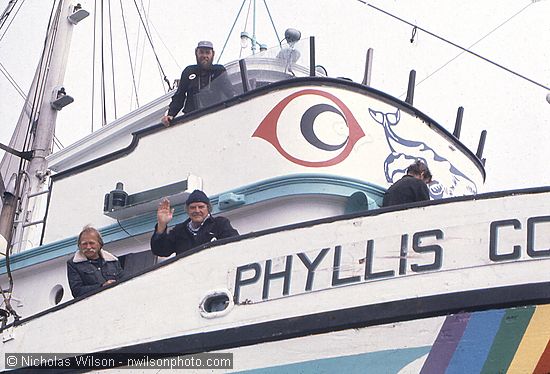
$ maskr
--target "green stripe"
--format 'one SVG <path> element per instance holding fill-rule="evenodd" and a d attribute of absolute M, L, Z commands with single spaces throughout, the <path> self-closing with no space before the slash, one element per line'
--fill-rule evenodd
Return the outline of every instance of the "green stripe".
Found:
<path fill-rule="evenodd" d="M 507 310 L 502 320 L 481 373 L 493 374 L 496 373 L 505 373 L 511 363 L 519 345 L 524 335 L 526 329 L 535 310 L 535 306 L 527 306 L 529 307 L 514 308 Z"/>

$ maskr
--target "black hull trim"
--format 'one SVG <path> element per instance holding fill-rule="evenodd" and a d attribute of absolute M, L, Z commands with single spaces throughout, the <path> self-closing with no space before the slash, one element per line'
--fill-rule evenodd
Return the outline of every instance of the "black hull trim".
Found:
<path fill-rule="evenodd" d="M 168 357 L 214 351 L 246 346 L 344 330 L 359 328 L 467 312 L 475 312 L 487 310 L 545 304 L 550 303 L 550 282 L 511 286 L 422 297 L 331 311 L 242 326 L 222 330 L 168 338 L 99 352 L 98 356 L 114 357 L 116 361 L 125 361 L 127 357 L 149 354 L 157 357 Z M 22 368 L 15 372 L 31 372 L 32 368 Z M 85 372 L 86 370 L 70 370 L 70 372 Z M 49 372 L 49 369 L 41 369 L 41 373 Z M 59 372 L 58 368 L 50 372 Z"/>

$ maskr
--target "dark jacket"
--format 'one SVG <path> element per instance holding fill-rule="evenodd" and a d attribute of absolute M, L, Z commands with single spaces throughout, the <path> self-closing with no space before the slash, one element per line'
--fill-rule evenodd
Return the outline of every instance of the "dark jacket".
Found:
<path fill-rule="evenodd" d="M 235 96 L 235 92 L 227 76 L 226 70 L 223 65 L 213 64 L 208 71 L 201 71 L 199 65 L 191 65 L 186 67 L 182 72 L 177 90 L 173 96 L 168 111 L 168 116 L 176 116 L 183 107 L 185 113 L 220 102 L 228 98 Z"/>
<path fill-rule="evenodd" d="M 188 219 L 182 223 L 178 224 L 168 232 L 160 234 L 155 231 L 151 239 L 151 250 L 156 255 L 165 257 L 169 256 L 173 253 L 180 254 L 185 252 L 193 248 L 217 239 L 221 239 L 239 235 L 238 231 L 232 227 L 229 220 L 223 216 L 216 217 L 208 216 L 200 228 L 195 234 L 191 232 L 188 226 L 190 219 Z"/>
<path fill-rule="evenodd" d="M 103 249 L 99 252 L 101 257 L 97 260 L 89 260 L 79 251 L 76 252 L 72 259 L 67 261 L 67 272 L 69 284 L 72 294 L 75 298 L 92 291 L 101 288 L 102 284 L 109 280 L 115 280 L 119 281 L 123 276 L 123 270 L 117 258 Z"/>
<path fill-rule="evenodd" d="M 414 202 L 430 200 L 429 190 L 425 182 L 410 175 L 405 175 L 391 186 L 385 193 L 383 201 L 383 207 Z"/>

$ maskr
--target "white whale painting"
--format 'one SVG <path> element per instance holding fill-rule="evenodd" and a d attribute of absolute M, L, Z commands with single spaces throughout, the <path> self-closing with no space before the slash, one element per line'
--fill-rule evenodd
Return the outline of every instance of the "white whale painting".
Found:
<path fill-rule="evenodd" d="M 388 183 L 394 183 L 404 175 L 408 166 L 418 159 L 426 163 L 430 169 L 433 176 L 433 180 L 429 185 L 430 194 L 433 199 L 438 199 L 446 197 L 477 194 L 477 187 L 475 183 L 445 158 L 441 156 L 432 148 L 422 141 L 410 139 L 405 139 L 398 134 L 401 115 L 399 108 L 395 113 L 385 113 L 368 108 L 372 118 L 383 127 L 390 153 L 386 158 L 384 162 L 384 171 L 386 179 Z"/>

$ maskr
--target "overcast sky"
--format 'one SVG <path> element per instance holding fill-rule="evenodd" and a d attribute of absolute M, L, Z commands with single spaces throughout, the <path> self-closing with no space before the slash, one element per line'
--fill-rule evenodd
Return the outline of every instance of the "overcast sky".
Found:
<path fill-rule="evenodd" d="M 481 129 L 489 130 L 484 155 L 487 159 L 487 179 L 485 191 L 550 185 L 550 105 L 546 100 L 547 90 L 448 45 L 419 30 L 411 44 L 412 28 L 356 0 L 279 0 L 266 1 L 280 38 L 288 26 L 301 30 L 303 37 L 316 36 L 317 62 L 326 68 L 329 75 L 362 81 L 365 53 L 369 47 L 374 48 L 372 86 L 404 100 L 409 70 L 418 71 L 414 105 L 452 132 L 458 106 L 465 108 L 461 140 L 475 152 Z M 548 87 L 550 81 L 550 0 L 464 0 L 380 1 L 370 3 L 454 42 Z M 154 0 L 142 0 L 148 12 L 152 36 L 161 64 L 170 81 L 178 78 L 183 67 L 194 62 L 193 50 L 198 40 L 212 40 L 219 55 L 243 0 Z M 94 14 L 75 27 L 65 82 L 66 91 L 77 100 L 59 113 L 56 135 L 66 147 L 91 131 L 91 98 L 92 54 Z M 36 67 L 52 2 L 43 0 L 26 0 L 5 36 L 5 26 L 0 32 L 0 62 L 26 94 Z M 132 57 L 135 62 L 140 105 L 164 94 L 166 87 L 160 79 L 155 60 L 140 28 L 133 0 L 122 0 Z M 131 99 L 130 70 L 119 1 L 111 1 L 112 29 L 116 36 L 113 46 L 117 60 L 115 67 L 117 111 L 119 117 L 135 107 L 135 99 Z M 1 112 L 0 142 L 7 144 L 24 101 L 4 76 L 0 74 Z M 247 1 L 222 57 L 222 64 L 237 59 L 240 52 L 239 35 L 242 30 L 252 34 L 252 14 L 246 25 Z M 274 47 L 278 42 L 263 2 L 258 0 L 256 35 L 260 42 Z M 111 78 L 108 74 L 108 119 L 114 120 Z M 95 1 L 82 0 L 83 7 L 93 13 Z M 99 112 L 95 112 L 94 129 L 101 127 Z M 5 10 L 9 0 L 0 0 L 0 11 Z"/>

